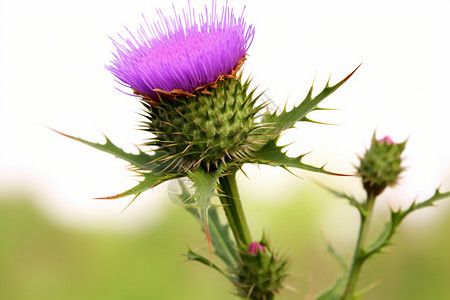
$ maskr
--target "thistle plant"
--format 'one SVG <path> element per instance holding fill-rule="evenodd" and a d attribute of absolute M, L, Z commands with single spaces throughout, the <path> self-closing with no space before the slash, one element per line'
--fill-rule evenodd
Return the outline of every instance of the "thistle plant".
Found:
<path fill-rule="evenodd" d="M 412 212 L 422 208 L 433 206 L 439 200 L 450 197 L 450 192 L 440 192 L 438 188 L 429 199 L 419 203 L 415 199 L 408 208 L 395 210 L 391 208 L 389 219 L 386 223 L 383 230 L 371 241 L 367 239 L 373 215 L 373 212 L 377 197 L 388 187 L 396 186 L 404 169 L 402 162 L 402 154 L 407 142 L 395 143 L 388 135 L 378 141 L 374 132 L 370 148 L 359 158 L 360 162 L 356 167 L 357 175 L 361 177 L 361 183 L 367 195 L 365 199 L 359 201 L 350 195 L 328 188 L 335 196 L 345 199 L 359 212 L 360 224 L 353 255 L 350 265 L 346 264 L 343 259 L 331 245 L 327 246 L 331 254 L 337 258 L 344 270 L 344 274 L 336 280 L 335 284 L 328 290 L 315 299 L 320 300 L 347 300 L 360 299 L 370 286 L 357 291 L 357 284 L 363 265 L 376 254 L 381 253 L 384 248 L 392 244 L 391 240 L 402 221 Z"/>
<path fill-rule="evenodd" d="M 191 260 L 198 261 L 217 270 L 229 279 L 236 288 L 236 294 L 247 299 L 273 299 L 282 288 L 288 271 L 288 262 L 264 236 L 257 240 L 253 238 L 246 220 L 236 181 L 236 173 L 242 170 L 244 164 L 279 166 L 285 169 L 294 168 L 330 175 L 339 175 L 320 166 L 309 165 L 303 162 L 304 155 L 289 158 L 278 142 L 283 132 L 302 122 L 315 122 L 307 117 L 310 112 L 325 109 L 317 106 L 326 98 L 338 89 L 353 75 L 357 68 L 340 81 L 332 85 L 328 82 L 324 88 L 314 96 L 312 86 L 302 102 L 290 110 L 284 109 L 270 111 L 260 92 L 253 88 L 250 79 L 244 78 L 241 70 L 255 35 L 255 28 L 244 21 L 243 13 L 237 16 L 227 3 L 221 10 L 213 0 L 211 8 L 206 7 L 203 13 L 197 15 L 190 6 L 179 14 L 174 7 L 174 14 L 171 18 L 159 10 L 160 20 L 149 23 L 145 20 L 135 34 L 129 29 L 126 35 L 112 40 L 115 47 L 114 58 L 107 68 L 125 88 L 124 92 L 132 96 L 142 103 L 142 115 L 145 119 L 140 128 L 149 134 L 147 139 L 137 154 L 126 153 L 107 138 L 105 143 L 95 143 L 72 136 L 66 136 L 127 161 L 142 178 L 137 185 L 119 194 L 101 199 L 116 199 L 129 196 L 134 196 L 128 206 L 143 192 L 157 186 L 166 181 L 177 180 L 180 188 L 173 200 L 199 220 L 208 245 L 209 255 L 204 256 L 191 250 L 185 255 Z M 376 191 L 372 193 L 369 203 L 386 187 L 395 183 L 395 178 L 401 170 L 397 161 L 402 149 L 389 151 L 389 161 L 384 162 L 391 168 L 387 173 L 374 171 L 373 166 L 379 166 L 380 159 L 375 149 L 372 156 L 363 159 L 359 170 L 365 181 L 365 186 Z M 367 217 L 370 209 L 358 203 L 361 216 Z M 385 141 L 379 152 L 393 146 Z M 180 178 L 187 178 L 191 184 L 185 184 Z M 218 258 L 226 267 L 219 267 Z M 226 223 L 220 216 L 224 212 Z M 393 213 L 394 218 L 404 218 Z"/>

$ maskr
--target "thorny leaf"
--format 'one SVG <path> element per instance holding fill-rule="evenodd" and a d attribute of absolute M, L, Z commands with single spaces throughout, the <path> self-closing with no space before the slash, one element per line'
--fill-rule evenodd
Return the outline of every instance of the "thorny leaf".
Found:
<path fill-rule="evenodd" d="M 155 166 L 151 163 L 164 155 L 165 154 L 161 152 L 157 152 L 153 155 L 150 155 L 142 151 L 138 148 L 139 152 L 138 154 L 134 154 L 128 153 L 124 151 L 120 148 L 113 144 L 110 139 L 105 136 L 106 142 L 102 144 L 92 142 L 76 137 L 51 129 L 52 130 L 60 134 L 69 138 L 87 145 L 102 151 L 106 152 L 124 160 L 128 162 L 133 166 L 139 169 L 146 170 L 153 168 Z"/>
<path fill-rule="evenodd" d="M 332 175 L 344 175 L 340 174 L 331 172 L 324 169 L 325 165 L 321 167 L 317 167 L 303 163 L 302 160 L 306 154 L 296 157 L 291 157 L 287 156 L 285 152 L 283 152 L 284 146 L 277 146 L 277 142 L 278 138 L 271 140 L 264 145 L 261 149 L 253 153 L 252 157 L 245 159 L 246 163 L 260 164 L 264 164 L 272 166 L 279 166 L 285 169 L 292 167 L 314 172 L 322 173 Z"/>
<path fill-rule="evenodd" d="M 300 121 L 312 121 L 307 118 L 307 114 L 315 110 L 323 110 L 317 107 L 320 102 L 330 95 L 346 82 L 356 71 L 360 66 L 357 67 L 357 68 L 342 80 L 333 86 L 330 86 L 328 81 L 324 89 L 319 94 L 312 98 L 313 90 L 313 84 L 311 87 L 305 99 L 300 104 L 288 112 L 285 107 L 282 112 L 277 115 L 276 112 L 272 114 L 264 114 L 263 117 L 262 122 L 268 124 L 266 129 L 264 131 L 265 134 L 274 138 L 278 137 L 285 129 L 293 128 L 296 123 Z"/>
<path fill-rule="evenodd" d="M 366 251 L 366 257 L 368 257 L 375 253 L 376 253 L 383 249 L 384 247 L 389 245 L 392 237 L 395 233 L 398 227 L 406 216 L 412 212 L 422 208 L 434 206 L 435 202 L 436 202 L 445 198 L 450 197 L 450 191 L 442 193 L 437 189 L 434 195 L 428 199 L 422 202 L 418 203 L 415 200 L 408 209 L 395 211 L 391 210 L 391 214 L 390 219 L 385 225 L 384 230 L 380 234 L 369 246 Z"/>
<path fill-rule="evenodd" d="M 210 255 L 210 261 L 212 261 L 212 251 L 211 236 L 208 217 L 208 211 L 211 205 L 211 198 L 215 195 L 216 185 L 218 179 L 221 175 L 223 164 L 218 169 L 213 172 L 207 172 L 201 167 L 197 168 L 194 172 L 189 172 L 188 177 L 194 182 L 193 187 L 195 189 L 194 194 L 194 203 L 186 206 L 191 207 L 197 209 L 200 220 L 207 239 Z"/>

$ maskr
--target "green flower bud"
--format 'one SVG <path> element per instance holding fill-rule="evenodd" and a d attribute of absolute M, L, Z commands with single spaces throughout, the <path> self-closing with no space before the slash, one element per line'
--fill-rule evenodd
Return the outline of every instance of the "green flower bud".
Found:
<path fill-rule="evenodd" d="M 386 187 L 396 185 L 398 181 L 400 174 L 404 169 L 401 165 L 402 161 L 401 156 L 406 144 L 406 141 L 401 143 L 394 143 L 388 135 L 382 139 L 376 140 L 374 133 L 371 146 L 366 152 L 364 156 L 360 158 L 360 164 L 357 168 L 358 175 L 362 177 L 363 186 L 368 193 L 376 196 L 382 193 Z"/>
<path fill-rule="evenodd" d="M 286 271 L 288 263 L 286 259 L 277 257 L 276 255 L 265 242 L 264 237 L 263 240 L 259 242 L 252 242 L 247 249 L 240 252 L 241 262 L 239 268 L 236 273 L 236 278 L 234 283 L 239 291 L 239 296 L 248 297 L 251 299 L 271 299 L 270 297 L 279 291 L 282 287 L 283 282 L 287 275 Z"/>

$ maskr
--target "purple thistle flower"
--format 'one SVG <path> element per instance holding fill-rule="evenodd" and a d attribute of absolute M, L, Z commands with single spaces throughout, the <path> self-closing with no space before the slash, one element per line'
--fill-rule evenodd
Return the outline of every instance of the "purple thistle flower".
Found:
<path fill-rule="evenodd" d="M 160 20 L 149 25 L 145 19 L 145 27 L 141 25 L 136 36 L 126 29 L 132 38 L 119 37 L 126 43 L 122 45 L 113 39 L 116 51 L 112 65 L 106 67 L 126 86 L 132 88 L 136 94 L 154 100 L 158 99 L 157 92 L 169 95 L 180 94 L 194 97 L 193 92 L 213 84 L 221 79 L 235 76 L 237 70 L 242 64 L 248 49 L 253 39 L 255 30 L 253 26 L 247 26 L 242 15 L 237 19 L 233 11 L 228 7 L 228 3 L 224 6 L 221 13 L 217 14 L 217 6 L 214 0 L 210 12 L 206 6 L 203 14 L 196 15 L 194 11 L 190 6 L 188 11 L 183 10 L 182 14 L 177 14 L 174 6 L 175 17 L 167 17 L 159 10 Z"/>
<path fill-rule="evenodd" d="M 265 253 L 265 247 L 261 244 L 255 241 L 253 241 L 249 246 L 247 250 L 247 252 L 253 254 L 253 255 L 257 255 L 259 250 L 261 253 Z"/>

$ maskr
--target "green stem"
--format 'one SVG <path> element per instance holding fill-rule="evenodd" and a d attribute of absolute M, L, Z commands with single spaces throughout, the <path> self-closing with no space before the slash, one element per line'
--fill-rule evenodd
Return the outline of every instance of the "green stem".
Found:
<path fill-rule="evenodd" d="M 359 276 L 362 266 L 365 261 L 367 257 L 366 253 L 364 249 L 368 235 L 370 223 L 375 202 L 375 195 L 369 193 L 367 200 L 365 204 L 366 212 L 365 214 L 360 213 L 361 221 L 360 228 L 351 266 L 346 286 L 344 293 L 341 298 L 341 300 L 352 300 L 358 282 Z"/>
<path fill-rule="evenodd" d="M 266 300 L 274 300 L 275 298 L 275 294 L 273 293 L 269 293 L 268 295 L 267 293 L 263 299 Z M 255 297 L 256 300 L 260 300 L 260 298 L 256 299 Z"/>
<path fill-rule="evenodd" d="M 222 204 L 227 218 L 230 226 L 239 248 L 244 249 L 252 242 L 250 231 L 247 223 L 239 195 L 236 180 L 236 173 L 235 171 L 230 174 L 219 178 L 220 190 L 220 200 Z"/>

